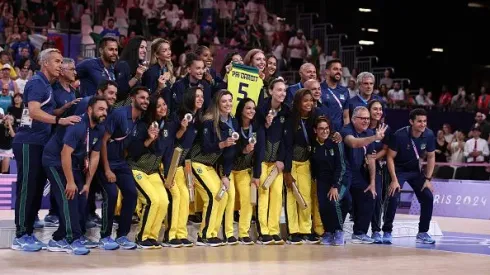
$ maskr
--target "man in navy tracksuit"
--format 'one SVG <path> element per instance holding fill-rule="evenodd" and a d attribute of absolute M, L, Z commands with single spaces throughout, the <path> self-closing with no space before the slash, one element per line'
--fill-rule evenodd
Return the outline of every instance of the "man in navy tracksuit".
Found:
<path fill-rule="evenodd" d="M 359 94 L 355 96 L 349 100 L 349 114 L 351 117 L 353 112 L 356 107 L 361 106 L 367 107 L 369 101 L 376 99 L 382 101 L 382 98 L 375 94 L 373 94 L 375 81 L 375 78 L 373 74 L 369 72 L 362 72 L 357 76 L 357 81 L 359 88 Z"/>
<path fill-rule="evenodd" d="M 285 103 L 289 105 L 290 107 L 293 102 L 294 96 L 295 94 L 299 89 L 306 88 L 305 83 L 306 81 L 311 80 L 316 80 L 317 76 L 316 71 L 316 69 L 314 65 L 310 63 L 304 63 L 300 68 L 299 72 L 300 78 L 300 82 L 297 83 L 288 87 L 286 91 L 286 96 Z"/>
<path fill-rule="evenodd" d="M 116 80 L 116 74 L 114 65 L 118 58 L 118 41 L 113 37 L 105 37 L 100 40 L 99 48 L 100 58 L 84 60 L 84 61 L 77 65 L 76 70 L 80 80 L 80 94 L 84 97 L 96 94 L 97 87 L 102 80 Z"/>
<path fill-rule="evenodd" d="M 51 191 L 55 197 L 60 210 L 60 224 L 58 228 L 53 234 L 53 238 L 48 244 L 48 250 L 55 252 L 66 252 L 78 255 L 85 255 L 89 253 L 87 246 L 95 247 L 98 245 L 85 238 L 86 200 L 95 171 L 99 161 L 99 153 L 104 132 L 104 127 L 99 124 L 106 119 L 108 106 L 104 98 L 100 97 L 94 97 L 90 100 L 87 112 L 81 116 L 81 122 L 71 126 L 59 128 L 46 145 L 43 155 L 43 165 L 46 173 L 51 183 Z"/>
<path fill-rule="evenodd" d="M 330 118 L 334 128 L 333 131 L 340 131 L 344 125 L 350 123 L 349 114 L 349 101 L 350 97 L 348 89 L 339 84 L 342 76 L 342 66 L 341 61 L 337 59 L 334 59 L 327 62 L 326 67 L 326 80 L 320 84 L 322 93 L 321 100 L 319 103 L 326 106 L 326 108 L 318 107 L 327 112 L 324 114 Z"/>
<path fill-rule="evenodd" d="M 132 171 L 125 159 L 125 151 L 128 146 L 132 136 L 137 136 L 137 124 L 143 112 L 147 110 L 149 103 L 149 91 L 146 87 L 136 86 L 130 92 L 132 104 L 115 110 L 109 115 L 105 125 L 106 129 L 103 139 L 101 152 L 102 156 L 101 161 L 104 169 L 99 169 L 98 174 L 103 192 L 104 201 L 102 212 L 103 212 L 101 232 L 101 245 L 114 242 L 110 237 L 112 233 L 112 227 L 114 211 L 117 199 L 117 191 L 116 186 L 120 189 L 123 198 L 116 241 L 122 249 L 136 249 L 136 244 L 128 240 L 127 235 L 130 231 L 131 227 L 133 213 L 136 207 L 137 197 L 137 190 Z"/>
<path fill-rule="evenodd" d="M 24 92 L 24 108 L 21 119 L 21 123 L 12 144 L 18 170 L 17 177 L 17 186 L 15 212 L 16 236 L 12 245 L 12 249 L 26 251 L 37 251 L 47 247 L 33 236 L 33 225 L 39 209 L 46 180 L 46 175 L 42 167 L 42 156 L 44 148 L 50 137 L 52 124 L 69 125 L 79 122 L 80 118 L 76 116 L 61 118 L 52 115 L 54 108 L 53 91 L 51 85 L 59 75 L 62 62 L 62 54 L 56 49 L 46 49 L 40 53 L 40 59 L 41 71 L 27 82 Z"/>
<path fill-rule="evenodd" d="M 367 236 L 367 233 L 371 219 L 374 210 L 376 194 L 375 177 L 376 172 L 375 159 L 372 155 L 374 147 L 373 142 L 383 139 L 386 128 L 379 128 L 374 135 L 372 130 L 368 128 L 370 120 L 370 114 L 367 108 L 360 106 L 354 110 L 352 118 L 352 123 L 347 125 L 342 129 L 341 134 L 344 139 L 346 155 L 352 177 L 352 181 L 350 190 L 353 202 L 353 209 L 356 214 L 354 218 L 354 225 L 352 239 L 352 243 L 374 243 L 373 239 Z"/>
<path fill-rule="evenodd" d="M 384 225 L 382 229 L 384 233 L 383 240 L 384 243 L 392 243 L 392 238 L 391 234 L 393 227 L 393 223 L 400 195 L 400 190 L 405 182 L 408 182 L 414 191 L 421 206 L 419 229 L 416 239 L 417 243 L 434 244 L 435 242 L 428 233 L 433 209 L 433 187 L 431 183 L 432 176 L 435 164 L 435 139 L 433 131 L 427 128 L 427 112 L 423 109 L 415 109 L 410 112 L 409 118 L 410 126 L 405 127 L 400 129 L 394 133 L 390 141 L 389 149 L 387 155 L 387 165 L 392 181 L 388 189 L 389 198 Z M 420 163 L 427 156 L 427 165 L 425 169 L 422 169 Z"/>

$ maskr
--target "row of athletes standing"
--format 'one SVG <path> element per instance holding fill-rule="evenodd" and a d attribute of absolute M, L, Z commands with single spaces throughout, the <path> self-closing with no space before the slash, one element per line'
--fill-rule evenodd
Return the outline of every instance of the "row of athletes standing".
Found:
<path fill-rule="evenodd" d="M 77 67 L 84 99 L 76 105 L 87 114 L 62 118 L 49 114 L 52 91 L 48 84 L 59 75 L 58 61 L 60 54 L 53 50 L 44 52 L 43 69 L 26 91 L 27 112 L 20 132 L 26 132 L 25 139 L 16 137 L 14 149 L 19 168 L 19 180 L 22 184 L 17 196 L 16 215 L 17 235 L 12 248 L 27 250 L 40 250 L 44 245 L 32 235 L 32 222 L 37 211 L 35 205 L 39 203 L 42 178 L 44 171 L 59 190 L 54 191 L 60 214 L 60 227 L 47 248 L 72 251 L 78 254 L 86 254 L 89 247 L 98 246 L 109 249 L 137 247 L 127 237 L 135 207 L 140 215 L 140 227 L 136 240 L 140 247 L 161 247 L 157 241 L 162 222 L 167 215 L 169 224 L 164 241 L 165 245 L 175 247 L 192 245 L 187 236 L 188 193 L 182 166 L 178 169 L 173 183 L 167 184 L 168 192 L 163 188 L 174 146 L 182 147 L 184 154 L 179 163 L 190 157 L 197 191 L 203 201 L 203 219 L 197 241 L 198 245 L 220 246 L 224 243 L 253 243 L 248 233 L 253 208 L 248 197 L 252 184 L 258 189 L 257 212 L 259 243 L 283 243 L 279 230 L 279 219 L 283 202 L 283 181 L 286 185 L 285 205 L 290 243 L 319 242 L 323 234 L 325 243 L 343 243 L 342 225 L 350 204 L 349 193 L 354 199 L 355 232 L 356 239 L 368 243 L 366 221 L 372 218 L 364 206 L 370 196 L 376 202 L 376 178 L 371 172 L 376 159 L 370 156 L 374 141 L 383 139 L 386 128 L 372 122 L 369 110 L 355 105 L 364 106 L 371 97 L 374 76 L 360 77 L 360 83 L 369 78 L 365 93 L 350 101 L 346 89 L 337 84 L 341 76 L 341 63 L 336 59 L 327 65 L 327 81 L 321 84 L 311 77 L 316 73 L 312 64 L 304 64 L 300 71 L 303 81 L 287 89 L 282 78 L 271 80 L 260 93 L 258 108 L 253 100 L 241 100 L 235 117 L 231 116 L 232 94 L 221 88 L 226 88 L 226 79 L 203 79 L 206 62 L 197 54 L 187 54 L 187 75 L 173 84 L 170 62 L 170 44 L 164 40 L 152 41 L 152 65 L 140 64 L 132 75 L 128 63 L 118 62 L 116 71 L 113 66 L 117 60 L 117 43 L 109 38 L 101 42 L 101 58 L 83 62 Z M 93 243 L 83 236 L 85 209 L 82 196 L 91 189 L 91 179 L 96 173 L 103 197 L 101 240 Z M 263 51 L 253 49 L 245 57 L 245 64 L 257 67 L 262 75 L 266 66 Z M 118 195 L 116 185 L 121 192 L 122 204 L 116 241 L 111 239 L 113 214 Z M 240 202 L 239 240 L 233 236 L 233 214 L 235 207 L 235 186 Z M 299 209 L 291 189 L 294 181 L 307 203 L 306 209 Z M 260 187 L 274 168 L 279 173 L 268 190 Z M 49 141 L 49 124 L 74 125 L 58 131 Z M 346 156 L 338 165 L 324 165 L 331 157 L 344 155 L 344 144 Z M 138 59 L 145 60 L 146 41 L 139 40 Z M 223 221 L 225 242 L 216 236 Z M 76 167 L 65 167 L 68 151 Z M 229 59 L 239 63 L 242 56 L 230 54 Z M 356 181 L 365 192 L 352 192 Z M 367 128 L 373 126 L 376 130 L 376 135 L 369 135 Z M 220 200 L 215 199 L 221 189 L 226 190 Z M 98 127 L 105 117 L 110 112 L 102 130 Z M 128 83 L 129 96 L 120 88 Z M 337 211 L 344 200 L 346 205 L 341 212 Z M 23 172 L 26 165 L 31 167 L 28 174 Z M 54 160 L 49 160 L 46 151 L 50 151 Z M 370 171 L 371 178 L 366 178 L 366 168 Z M 321 208 L 315 210 L 317 197 Z M 315 184 L 322 181 L 314 194 Z M 312 234 L 312 214 L 315 234 Z M 184 118 L 189 112 L 193 119 Z M 119 84 L 124 75 L 127 80 Z M 82 176 L 76 181 L 74 174 Z M 242 136 L 236 139 L 234 132 Z M 164 169 L 159 171 L 162 161 Z"/>

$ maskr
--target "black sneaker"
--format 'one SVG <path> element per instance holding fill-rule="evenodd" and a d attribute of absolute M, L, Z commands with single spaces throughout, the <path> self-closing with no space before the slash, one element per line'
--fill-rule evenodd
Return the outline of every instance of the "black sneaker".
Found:
<path fill-rule="evenodd" d="M 321 239 L 318 235 L 314 234 L 304 234 L 303 237 L 304 242 L 307 244 L 319 244 L 321 240 Z"/>
<path fill-rule="evenodd" d="M 192 223 L 196 224 L 200 224 L 202 221 L 202 214 L 200 213 L 196 213 L 193 215 L 189 215 L 188 220 L 189 221 Z"/>
<path fill-rule="evenodd" d="M 303 244 L 303 239 L 301 235 L 297 233 L 294 233 L 289 236 L 287 243 L 293 245 L 299 245 Z"/>
<path fill-rule="evenodd" d="M 181 240 L 183 246 L 186 247 L 193 247 L 194 245 L 194 243 L 187 239 L 180 239 L 180 242 Z"/>
<path fill-rule="evenodd" d="M 237 223 L 239 222 L 240 216 L 239 211 L 234 211 L 234 222 Z"/>
<path fill-rule="evenodd" d="M 222 246 L 223 245 L 223 241 L 219 238 L 215 237 L 211 237 L 213 238 L 207 239 L 207 246 L 216 247 Z"/>
<path fill-rule="evenodd" d="M 154 248 L 162 248 L 162 244 L 157 241 L 158 240 L 152 239 L 148 239 L 148 241 L 149 241 L 153 244 Z"/>
<path fill-rule="evenodd" d="M 138 247 L 142 249 L 152 249 L 154 248 L 154 244 L 149 240 L 148 239 L 143 241 L 138 241 L 137 244 Z"/>
<path fill-rule="evenodd" d="M 169 241 L 168 244 L 170 247 L 174 248 L 178 248 L 183 246 L 183 245 L 180 239 L 173 239 Z"/>
<path fill-rule="evenodd" d="M 236 245 L 238 244 L 238 240 L 233 236 L 228 238 L 227 239 L 227 244 L 230 245 Z"/>
<path fill-rule="evenodd" d="M 274 241 L 274 244 L 279 245 L 283 245 L 285 243 L 283 239 L 278 235 L 273 235 L 272 237 Z"/>
<path fill-rule="evenodd" d="M 240 238 L 237 240 L 241 243 L 239 244 L 246 245 L 253 245 L 254 243 L 250 237 L 242 237 L 244 238 Z"/>
<path fill-rule="evenodd" d="M 198 236 L 196 244 L 198 246 L 207 246 L 207 240 L 202 238 L 203 237 Z"/>
<path fill-rule="evenodd" d="M 268 235 L 261 235 L 263 236 L 259 236 L 258 241 L 259 244 L 266 245 L 274 244 L 274 240 L 272 236 Z"/>

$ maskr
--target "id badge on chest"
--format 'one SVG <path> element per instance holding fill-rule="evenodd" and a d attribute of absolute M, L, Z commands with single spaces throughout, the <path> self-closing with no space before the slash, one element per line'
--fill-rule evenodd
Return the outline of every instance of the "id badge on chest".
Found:
<path fill-rule="evenodd" d="M 21 121 L 20 126 L 22 127 L 26 126 L 28 127 L 32 127 L 32 118 L 30 116 L 29 110 L 28 108 L 24 108 L 22 112 Z"/>

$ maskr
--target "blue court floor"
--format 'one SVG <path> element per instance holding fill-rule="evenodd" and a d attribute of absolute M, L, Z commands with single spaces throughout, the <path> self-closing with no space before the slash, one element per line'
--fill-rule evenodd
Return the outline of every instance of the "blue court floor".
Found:
<path fill-rule="evenodd" d="M 393 238 L 393 246 L 423 249 L 444 251 L 462 253 L 475 254 L 490 255 L 490 235 L 482 235 L 465 233 L 447 232 L 443 232 L 444 236 L 440 237 L 435 237 L 436 241 L 435 245 L 420 244 L 416 243 L 414 238 Z"/>

